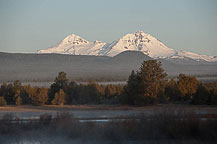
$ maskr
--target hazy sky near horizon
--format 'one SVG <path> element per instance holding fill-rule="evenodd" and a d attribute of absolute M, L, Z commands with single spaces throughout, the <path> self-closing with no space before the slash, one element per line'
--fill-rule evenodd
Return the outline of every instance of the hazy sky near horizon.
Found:
<path fill-rule="evenodd" d="M 133 33 L 136 31 L 140 30 L 150 34 L 160 40 L 169 47 L 178 50 L 184 50 L 202 54 L 213 55 L 217 55 L 217 0 L 81 0 L 0 0 L 0 52 L 35 52 L 40 49 L 45 49 L 59 42 L 68 35 L 74 33 L 90 41 L 99 40 L 106 42 L 111 42 L 119 38 L 128 33 Z"/>

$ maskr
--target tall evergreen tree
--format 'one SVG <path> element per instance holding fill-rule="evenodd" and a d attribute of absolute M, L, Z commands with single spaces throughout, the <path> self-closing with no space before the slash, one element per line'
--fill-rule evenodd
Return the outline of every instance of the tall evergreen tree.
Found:
<path fill-rule="evenodd" d="M 124 104 L 135 105 L 135 101 L 134 103 L 137 93 L 138 95 L 138 78 L 134 70 L 133 69 L 129 77 L 128 78 L 127 84 L 124 88 L 124 90 L 121 96 L 120 100 L 122 104 Z"/>
<path fill-rule="evenodd" d="M 49 99 L 48 101 L 50 104 L 53 99 L 56 93 L 60 91 L 61 88 L 65 93 L 67 93 L 68 81 L 67 77 L 65 72 L 59 72 L 58 76 L 56 77 L 54 83 L 50 86 L 49 93 L 48 91 Z"/>
<path fill-rule="evenodd" d="M 138 77 L 139 84 L 138 89 L 139 91 L 138 96 L 138 100 L 135 102 L 139 105 L 140 104 L 152 104 L 156 102 L 156 99 L 159 94 L 163 91 L 166 83 L 166 78 L 167 74 L 166 74 L 161 66 L 161 62 L 159 62 L 155 60 L 147 60 L 149 61 L 144 61 L 141 67 L 140 66 L 140 71 L 137 73 Z"/>
<path fill-rule="evenodd" d="M 166 82 L 166 78 L 167 74 L 166 74 L 161 66 L 161 63 L 156 61 L 157 60 L 149 60 L 143 62 L 137 74 L 133 71 L 132 72 L 128 79 L 127 85 L 125 88 L 125 94 L 123 94 L 122 98 L 122 100 L 124 96 L 127 99 L 125 100 L 128 104 L 135 105 L 139 105 L 152 104 L 156 102 L 157 98 L 161 92 L 163 92 Z"/>

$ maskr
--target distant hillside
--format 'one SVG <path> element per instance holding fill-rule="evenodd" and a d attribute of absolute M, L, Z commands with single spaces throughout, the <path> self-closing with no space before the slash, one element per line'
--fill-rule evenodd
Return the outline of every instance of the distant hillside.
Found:
<path fill-rule="evenodd" d="M 9 53 L 0 53 L 0 82 L 4 82 L 17 80 L 26 81 L 46 81 L 53 80 L 57 76 L 58 72 L 63 71 L 67 73 L 70 80 L 75 79 L 83 80 L 92 79 L 103 79 L 103 78 L 111 80 L 126 80 L 132 69 L 137 71 L 143 61 L 153 59 L 146 55 L 141 52 L 126 51 L 114 57 L 100 56 L 89 56 L 91 55 L 83 56 L 77 55 L 55 54 L 23 54 L 15 53 L 17 54 Z M 161 60 L 164 68 L 169 75 L 170 76 L 174 76 L 183 73 L 195 75 L 215 75 L 217 72 L 217 63 L 201 64 L 196 65 L 194 64 L 190 64 L 186 65 L 173 63 L 173 62 L 165 60 Z"/>

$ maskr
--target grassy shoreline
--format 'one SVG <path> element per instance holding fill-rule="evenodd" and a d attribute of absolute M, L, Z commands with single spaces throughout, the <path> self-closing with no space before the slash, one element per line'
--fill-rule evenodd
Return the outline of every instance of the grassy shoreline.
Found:
<path fill-rule="evenodd" d="M 200 105 L 182 104 L 160 104 L 141 106 L 134 106 L 122 105 L 116 104 L 118 105 L 106 104 L 96 104 L 98 105 L 90 104 L 85 104 L 83 105 L 46 105 L 39 106 L 29 105 L 22 105 L 18 106 L 14 105 L 10 105 L 0 106 L 0 111 L 5 110 L 3 109 L 8 109 L 8 110 L 12 109 L 33 108 L 38 109 L 42 109 L 42 110 L 47 108 L 54 109 L 72 109 L 89 110 L 104 110 L 102 109 L 109 110 L 140 110 L 152 108 L 168 108 L 172 107 L 177 108 L 186 108 L 203 109 L 217 109 L 217 105 Z"/>

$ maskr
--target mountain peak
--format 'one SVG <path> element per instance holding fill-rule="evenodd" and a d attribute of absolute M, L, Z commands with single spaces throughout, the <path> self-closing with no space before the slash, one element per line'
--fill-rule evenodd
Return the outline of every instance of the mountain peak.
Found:
<path fill-rule="evenodd" d="M 157 39 L 148 34 L 147 34 L 142 31 L 137 31 L 137 32 L 125 35 L 117 41 L 115 42 L 108 48 L 109 50 L 106 54 L 110 56 L 114 56 L 124 51 L 138 51 L 142 52 L 147 55 L 153 58 L 164 58 L 170 56 L 174 54 L 174 50 L 169 48 Z"/>
<path fill-rule="evenodd" d="M 64 39 L 61 43 L 62 44 L 66 45 L 64 44 L 69 44 L 78 45 L 88 43 L 88 41 L 84 39 L 77 35 L 73 34 L 70 35 L 69 35 L 65 38 Z"/>
<path fill-rule="evenodd" d="M 150 36 L 150 35 L 145 33 L 142 31 L 137 31 L 134 33 L 130 33 L 125 35 L 120 39 L 142 39 L 148 36 Z"/>
<path fill-rule="evenodd" d="M 138 35 L 150 35 L 148 34 L 143 31 L 137 31 L 133 34 Z"/>
<path fill-rule="evenodd" d="M 106 43 L 99 41 L 90 42 L 77 35 L 73 34 L 66 36 L 60 43 L 59 43 L 47 49 L 43 50 L 39 50 L 38 53 L 58 53 L 65 54 L 82 55 L 99 55 L 99 51 L 102 50 L 103 47 Z"/>

